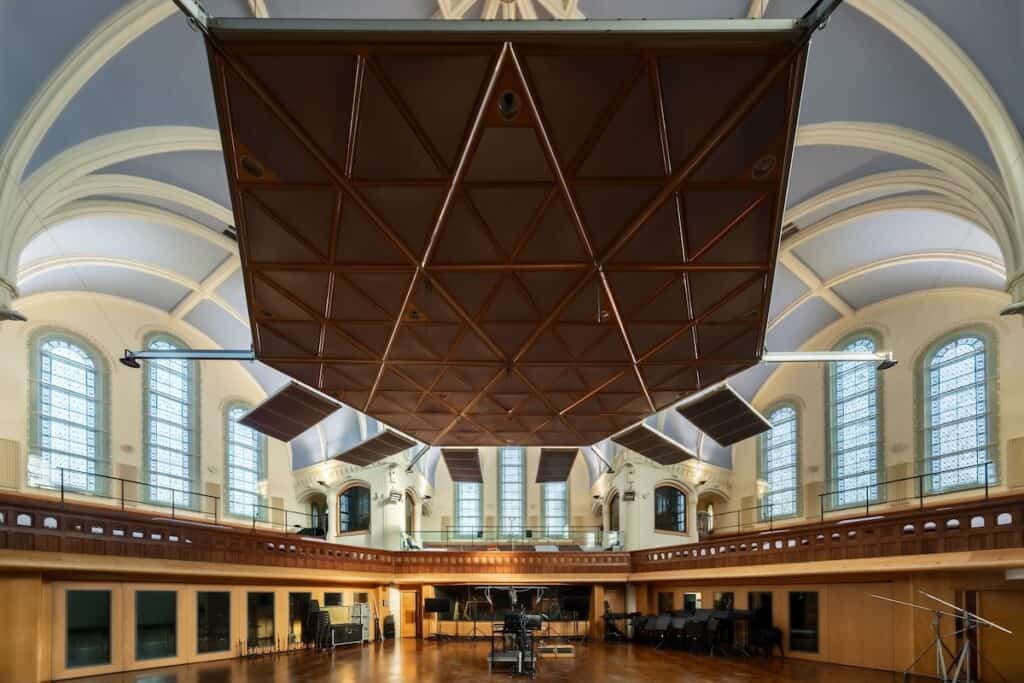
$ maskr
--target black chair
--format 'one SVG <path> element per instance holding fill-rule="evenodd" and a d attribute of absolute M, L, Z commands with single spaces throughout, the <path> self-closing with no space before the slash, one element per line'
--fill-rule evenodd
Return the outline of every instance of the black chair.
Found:
<path fill-rule="evenodd" d="M 322 650 L 327 650 L 331 649 L 332 640 L 331 633 L 331 619 L 330 614 L 326 611 L 318 611 L 316 614 L 316 646 Z"/>
<path fill-rule="evenodd" d="M 717 650 L 724 655 L 726 654 L 725 647 L 725 639 L 727 632 L 724 621 L 718 617 L 714 616 L 708 619 L 706 628 L 707 640 L 709 654 L 713 656 Z"/>
<path fill-rule="evenodd" d="M 750 645 L 756 651 L 764 653 L 768 656 L 773 656 L 775 648 L 777 647 L 781 656 L 785 657 L 783 646 L 783 635 L 781 630 L 775 627 L 759 627 L 752 630 L 750 638 Z"/>
<path fill-rule="evenodd" d="M 665 644 L 672 618 L 670 614 L 662 614 L 657 617 L 651 630 L 651 638 L 656 644 L 656 650 Z"/>
<path fill-rule="evenodd" d="M 684 636 L 688 651 L 693 652 L 702 650 L 706 647 L 707 633 L 707 626 L 706 622 L 696 619 L 691 619 L 686 622 L 684 630 Z"/>
<path fill-rule="evenodd" d="M 668 632 L 666 637 L 670 645 L 684 647 L 685 645 L 685 628 L 687 621 L 686 617 L 679 615 L 672 617 L 669 625 Z"/>
<path fill-rule="evenodd" d="M 388 615 L 384 617 L 383 630 L 383 639 L 395 639 L 395 623 L 393 615 Z"/>

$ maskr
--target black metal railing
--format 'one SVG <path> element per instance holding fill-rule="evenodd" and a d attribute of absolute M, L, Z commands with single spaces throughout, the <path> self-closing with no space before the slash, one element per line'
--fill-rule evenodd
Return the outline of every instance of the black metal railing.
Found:
<path fill-rule="evenodd" d="M 715 511 L 712 515 L 705 512 L 698 512 L 698 531 L 701 538 L 711 536 L 718 530 L 734 530 L 736 534 L 741 532 L 744 526 L 756 526 L 767 522 L 771 531 L 776 517 L 773 512 L 775 503 L 766 502 L 755 506 L 734 510 L 721 512 Z M 744 513 L 756 512 L 753 521 L 743 522 Z M 735 522 L 728 521 L 730 516 L 734 517 Z"/>
<path fill-rule="evenodd" d="M 586 549 L 604 549 L 604 540 L 612 541 L 611 534 L 615 534 L 616 540 L 621 540 L 621 532 L 604 532 L 600 526 L 560 526 L 556 528 L 547 528 L 543 525 L 532 527 L 523 526 L 511 528 L 506 527 L 477 525 L 467 528 L 450 525 L 440 530 L 420 531 L 410 535 L 409 541 L 424 546 L 456 549 L 463 548 L 471 549 L 482 546 L 495 546 L 510 550 L 531 548 L 538 545 L 576 546 Z"/>
<path fill-rule="evenodd" d="M 273 512 L 282 512 L 280 526 L 285 533 L 298 533 L 305 529 L 313 529 L 312 514 L 308 512 L 291 510 L 284 508 L 260 504 L 250 504 L 251 509 L 250 513 L 252 528 L 256 529 L 258 523 L 267 524 L 274 528 L 278 528 L 278 523 L 273 522 Z M 322 534 L 305 534 L 317 537 L 324 537 L 326 529 Z"/>
<path fill-rule="evenodd" d="M 971 490 L 984 489 L 984 499 L 988 499 L 991 486 L 990 471 L 993 464 L 990 460 L 985 462 L 954 468 L 926 471 L 913 475 L 875 482 L 865 485 L 827 491 L 819 494 L 820 517 L 823 522 L 827 512 L 855 509 L 863 505 L 865 516 L 870 514 L 872 505 L 878 506 L 914 500 L 918 501 L 919 508 L 924 509 L 924 498 L 951 494 Z M 926 479 L 933 477 L 940 477 L 947 474 L 971 469 L 984 471 L 974 478 L 974 482 L 947 488 L 926 487 Z M 910 481 L 916 481 L 916 495 L 891 498 L 886 487 Z M 863 501 L 857 500 L 847 504 L 840 504 L 835 502 L 841 494 L 863 492 Z M 830 496 L 833 503 L 829 503 Z"/>
<path fill-rule="evenodd" d="M 119 501 L 121 511 L 125 510 L 128 503 L 170 508 L 171 518 L 176 518 L 180 512 L 203 515 L 212 515 L 214 522 L 218 521 L 220 504 L 220 497 L 195 491 L 185 490 L 129 479 L 97 473 L 92 473 L 58 468 L 60 475 L 59 489 L 61 505 L 64 505 L 67 494 L 77 494 Z M 118 492 L 114 494 L 108 492 L 108 486 L 91 490 L 67 484 L 74 477 L 96 477 L 108 482 L 119 482 Z M 151 491 L 170 491 L 169 501 L 160 500 L 150 496 L 143 498 L 132 497 L 126 493 L 126 486 L 137 487 L 145 487 Z M 198 502 L 212 501 L 212 511 L 207 510 L 208 505 L 196 505 L 191 502 L 198 499 Z"/>

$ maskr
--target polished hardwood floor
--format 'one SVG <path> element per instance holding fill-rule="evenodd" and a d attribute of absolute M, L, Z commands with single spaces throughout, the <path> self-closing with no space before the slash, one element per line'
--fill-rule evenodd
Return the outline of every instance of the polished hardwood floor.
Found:
<path fill-rule="evenodd" d="M 356 683 L 366 682 L 409 683 L 459 683 L 487 680 L 508 680 L 506 672 L 488 673 L 486 658 L 490 645 L 485 641 L 436 643 L 431 641 L 402 640 L 397 642 L 336 649 L 330 653 L 321 654 L 304 652 L 183 666 L 76 680 L 91 683 L 234 683 L 245 681 L 272 681 L 276 683 Z M 670 681 L 693 683 L 791 683 L 888 683 L 902 679 L 901 675 L 863 669 L 779 658 L 713 657 L 661 650 L 642 645 L 593 643 L 578 647 L 576 658 L 541 659 L 536 681 L 575 682 L 601 681 L 612 683 Z M 915 677 L 914 681 L 929 680 Z"/>

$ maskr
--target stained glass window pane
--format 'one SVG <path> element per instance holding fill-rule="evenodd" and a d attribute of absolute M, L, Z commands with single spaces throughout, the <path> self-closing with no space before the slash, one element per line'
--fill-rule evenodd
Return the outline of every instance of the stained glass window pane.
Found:
<path fill-rule="evenodd" d="M 194 452 L 193 395 L 193 364 L 185 360 L 151 360 L 146 363 L 148 420 L 147 437 L 149 484 L 149 499 L 154 502 L 191 508 L 193 502 L 188 492 L 192 489 Z M 148 344 L 150 350 L 172 350 L 180 347 L 166 339 L 157 339 Z"/>
<path fill-rule="evenodd" d="M 460 536 L 476 536 L 481 527 L 482 501 L 482 485 L 478 482 L 456 482 L 456 505 L 455 518 L 456 534 Z"/>
<path fill-rule="evenodd" d="M 246 408 L 239 406 L 229 409 L 227 417 L 227 486 L 228 512 L 233 515 L 250 517 L 255 514 L 258 520 L 266 518 L 266 510 L 261 507 L 262 499 L 260 491 L 261 483 L 266 477 L 263 469 L 264 465 L 263 440 L 258 432 L 237 422 L 248 412 Z"/>
<path fill-rule="evenodd" d="M 862 362 L 838 362 L 833 365 L 830 372 L 831 395 L 830 426 L 831 489 L 837 491 L 833 501 L 836 506 L 843 507 L 878 500 L 878 457 L 879 439 L 877 371 L 874 364 Z M 845 345 L 842 350 L 857 352 L 875 352 L 875 343 L 869 337 L 860 337 Z"/>
<path fill-rule="evenodd" d="M 84 349 L 64 339 L 49 339 L 40 344 L 38 351 L 38 401 L 36 407 L 37 447 L 30 457 L 28 476 L 30 486 L 59 488 L 63 482 L 64 488 L 92 493 L 97 491 L 97 461 L 100 456 L 99 399 L 97 383 L 97 371 L 94 361 Z"/>
<path fill-rule="evenodd" d="M 525 503 L 525 484 L 524 480 L 525 464 L 525 449 L 514 447 L 499 449 L 499 498 L 501 506 L 500 517 L 501 534 L 505 536 L 519 536 L 523 534 Z"/>
<path fill-rule="evenodd" d="M 761 499 L 760 515 L 762 519 L 775 519 L 796 515 L 798 511 L 799 479 L 798 452 L 798 427 L 796 410 L 790 406 L 783 406 L 773 411 L 768 417 L 773 428 L 762 436 L 758 479 L 764 482 L 765 492 Z"/>
<path fill-rule="evenodd" d="M 945 344 L 931 355 L 926 368 L 925 472 L 932 474 L 926 480 L 926 487 L 933 492 L 983 485 L 988 467 L 989 484 L 995 483 L 995 468 L 986 464 L 989 459 L 989 409 L 985 344 L 979 337 L 965 336 Z"/>
<path fill-rule="evenodd" d="M 545 536 L 555 538 L 563 538 L 568 536 L 568 491 L 566 482 L 545 482 L 543 486 L 543 508 Z"/>

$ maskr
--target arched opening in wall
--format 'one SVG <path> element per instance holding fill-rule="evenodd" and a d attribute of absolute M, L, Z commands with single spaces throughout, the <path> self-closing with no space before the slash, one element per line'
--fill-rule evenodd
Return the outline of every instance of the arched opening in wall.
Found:
<path fill-rule="evenodd" d="M 414 539 L 418 536 L 420 524 L 419 513 L 419 502 L 415 492 L 411 489 L 406 489 L 404 493 L 404 531 L 408 540 Z"/>
<path fill-rule="evenodd" d="M 353 484 L 343 488 L 338 497 L 338 534 L 359 533 L 370 531 L 370 488 L 364 484 Z"/>
<path fill-rule="evenodd" d="M 656 486 L 654 499 L 655 513 L 655 530 L 660 531 L 678 533 L 685 533 L 687 529 L 686 509 L 687 505 L 686 494 L 680 487 L 670 484 Z"/>
<path fill-rule="evenodd" d="M 302 530 L 302 533 L 318 537 L 326 537 L 329 524 L 327 496 L 322 493 L 312 493 L 307 497 L 305 501 L 308 517 L 308 527 Z"/>
<path fill-rule="evenodd" d="M 716 529 L 716 520 L 715 516 L 716 512 L 720 513 L 726 510 L 727 499 L 718 492 L 709 491 L 700 493 L 697 503 L 697 514 L 698 530 L 700 538 L 705 538 L 714 534 Z"/>
<path fill-rule="evenodd" d="M 605 523 L 605 537 L 603 545 L 607 549 L 621 549 L 624 544 L 621 529 L 620 505 L 621 498 L 620 494 L 617 490 L 613 490 L 607 497 L 606 508 L 607 517 Z"/>

